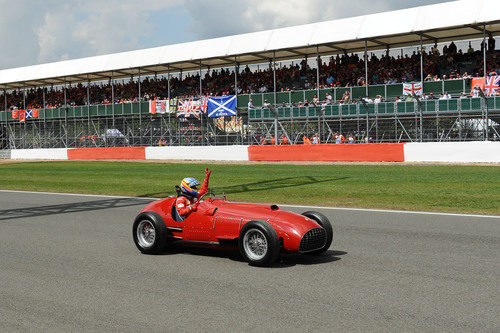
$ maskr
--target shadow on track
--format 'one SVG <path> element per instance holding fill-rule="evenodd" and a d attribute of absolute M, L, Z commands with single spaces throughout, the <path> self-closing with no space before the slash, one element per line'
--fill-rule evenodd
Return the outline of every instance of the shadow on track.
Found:
<path fill-rule="evenodd" d="M 64 204 L 32 207 L 12 209 L 0 210 L 0 220 L 7 220 L 51 215 L 75 213 L 76 212 L 84 212 L 132 206 L 140 205 L 144 206 L 148 200 L 131 198 L 115 198 L 110 199 L 87 201 L 70 203 Z"/>
<path fill-rule="evenodd" d="M 212 187 L 209 189 L 215 193 L 235 194 L 239 193 L 277 189 L 307 185 L 342 180 L 350 178 L 350 177 L 327 178 L 308 176 L 302 176 L 298 177 L 287 177 L 250 183 L 219 187 Z M 154 193 L 141 194 L 140 197 L 164 197 L 172 194 L 173 193 L 161 192 Z"/>
<path fill-rule="evenodd" d="M 344 251 L 328 250 L 326 252 L 320 255 L 294 254 L 280 254 L 277 261 L 271 266 L 266 268 L 287 268 L 299 265 L 310 265 L 325 264 L 341 260 L 341 256 L 342 256 L 348 253 Z M 244 263 L 246 262 L 237 249 L 233 250 L 223 250 L 215 248 L 201 248 L 178 245 L 170 247 L 164 252 L 156 255 L 161 256 L 168 255 L 186 254 L 200 256 L 224 258 L 235 261 Z"/>

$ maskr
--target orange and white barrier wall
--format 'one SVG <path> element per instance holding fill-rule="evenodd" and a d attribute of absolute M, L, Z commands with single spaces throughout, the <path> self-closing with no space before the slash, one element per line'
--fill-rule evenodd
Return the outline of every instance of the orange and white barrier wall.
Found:
<path fill-rule="evenodd" d="M 243 145 L 233 146 L 178 146 L 156 147 L 123 147 L 89 148 L 23 149 L 10 150 L 10 159 L 75 160 L 123 159 L 154 160 L 201 160 L 224 161 L 320 161 L 413 162 L 483 163 L 500 163 L 500 142 L 445 142 L 443 143 L 381 143 L 359 144 L 329 144 L 307 145 L 287 145 L 275 146 L 271 145 L 247 146 Z"/>
<path fill-rule="evenodd" d="M 249 146 L 248 150 L 249 156 L 249 160 L 254 161 L 379 161 L 404 162 L 404 144 L 392 143 L 374 143 L 372 144 L 326 144 L 304 145 L 289 145 L 277 146 L 269 145 Z"/>
<path fill-rule="evenodd" d="M 205 160 L 228 161 L 249 161 L 248 146 L 242 145 L 232 145 L 230 146 L 178 146 L 156 147 L 146 147 L 146 159 L 151 160 L 163 160 L 167 159 L 178 160 Z"/>

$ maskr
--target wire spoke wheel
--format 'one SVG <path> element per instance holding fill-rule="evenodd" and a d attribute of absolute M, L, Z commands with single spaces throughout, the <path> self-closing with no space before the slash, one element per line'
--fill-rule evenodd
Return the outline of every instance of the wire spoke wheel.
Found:
<path fill-rule="evenodd" d="M 151 222 L 147 220 L 142 220 L 137 226 L 136 232 L 137 240 L 140 246 L 144 248 L 148 248 L 152 246 L 153 246 L 154 243 L 156 238 L 156 231 L 154 226 Z"/>
<path fill-rule="evenodd" d="M 250 259 L 255 260 L 261 260 L 267 254 L 268 250 L 268 243 L 266 238 L 263 232 L 257 229 L 250 229 L 245 233 L 243 241 L 243 245 L 245 252 Z"/>

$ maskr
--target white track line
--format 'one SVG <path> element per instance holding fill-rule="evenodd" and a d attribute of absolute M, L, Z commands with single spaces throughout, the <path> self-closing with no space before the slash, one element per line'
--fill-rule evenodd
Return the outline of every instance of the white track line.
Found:
<path fill-rule="evenodd" d="M 67 196 L 88 197 L 92 197 L 113 198 L 130 198 L 148 200 L 156 200 L 160 198 L 141 197 L 119 196 L 106 195 L 88 194 L 69 193 L 49 192 L 28 191 L 12 190 L 0 190 L 0 192 L 24 193 L 37 194 L 43 194 L 56 195 Z"/>
<path fill-rule="evenodd" d="M 313 206 L 301 205 L 297 205 L 279 204 L 279 206 L 286 207 L 314 209 L 337 210 L 371 212 L 391 213 L 406 214 L 436 215 L 445 216 L 470 217 L 500 219 L 500 216 L 494 215 L 463 214 L 455 213 L 428 212 L 422 211 L 387 210 L 383 209 L 356 208 L 344 207 Z M 68 196 L 91 197 L 116 198 L 130 198 L 142 200 L 157 200 L 160 198 L 144 197 L 116 196 L 108 195 L 86 194 L 67 193 L 47 192 L 28 191 L 10 190 L 0 190 L 0 192 L 25 193 L 36 194 L 42 194 L 57 195 Z"/>

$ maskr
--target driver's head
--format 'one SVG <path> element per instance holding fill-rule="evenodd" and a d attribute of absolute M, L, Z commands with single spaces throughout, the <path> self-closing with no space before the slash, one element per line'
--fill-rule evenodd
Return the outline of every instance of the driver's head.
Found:
<path fill-rule="evenodd" d="M 188 177 L 183 179 L 180 185 L 181 193 L 186 196 L 193 197 L 197 197 L 198 193 L 197 190 L 197 186 L 199 186 L 200 185 L 198 181 L 194 178 L 192 177 Z"/>

